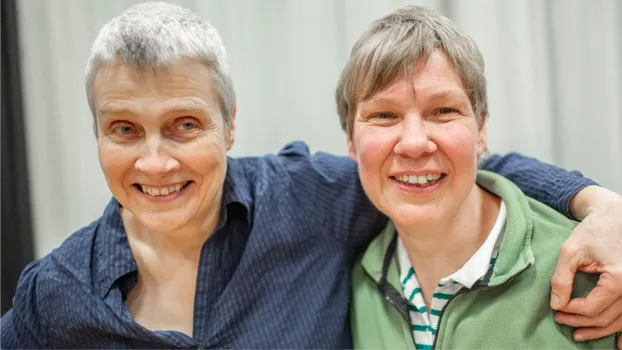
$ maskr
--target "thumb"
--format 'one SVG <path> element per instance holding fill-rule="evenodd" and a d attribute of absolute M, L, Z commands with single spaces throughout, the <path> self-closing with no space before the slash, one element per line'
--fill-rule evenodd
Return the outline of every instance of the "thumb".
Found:
<path fill-rule="evenodd" d="M 557 266 L 551 281 L 551 296 L 550 305 L 552 309 L 557 310 L 564 308 L 569 301 L 571 296 L 573 282 L 578 266 L 580 260 L 577 252 L 573 249 L 562 246 L 558 260 Z"/>

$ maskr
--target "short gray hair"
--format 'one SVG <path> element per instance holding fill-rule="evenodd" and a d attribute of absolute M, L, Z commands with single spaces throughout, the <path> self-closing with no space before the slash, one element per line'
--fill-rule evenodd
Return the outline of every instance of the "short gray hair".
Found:
<path fill-rule="evenodd" d="M 221 110 L 226 125 L 230 128 L 236 101 L 234 86 L 230 75 L 224 46 L 218 33 L 211 25 L 188 10 L 177 5 L 161 2 L 146 2 L 131 7 L 103 26 L 93 44 L 86 68 L 86 90 L 88 102 L 94 119 L 94 130 L 97 134 L 96 110 L 93 99 L 93 86 L 96 72 L 104 65 L 120 60 L 130 68 L 142 71 L 165 69 L 185 58 L 196 59 L 210 69 L 220 98 Z"/>
<path fill-rule="evenodd" d="M 342 128 L 351 136 L 353 119 L 358 104 L 368 99 L 386 87 L 401 73 L 410 76 L 413 63 L 421 59 L 427 59 L 434 49 L 440 49 L 447 54 L 464 86 L 478 121 L 480 117 L 488 115 L 486 84 L 484 73 L 484 59 L 473 39 L 461 31 L 454 22 L 435 11 L 417 6 L 406 6 L 372 23 L 355 44 L 346 66 L 342 72 L 335 94 L 338 113 Z"/>

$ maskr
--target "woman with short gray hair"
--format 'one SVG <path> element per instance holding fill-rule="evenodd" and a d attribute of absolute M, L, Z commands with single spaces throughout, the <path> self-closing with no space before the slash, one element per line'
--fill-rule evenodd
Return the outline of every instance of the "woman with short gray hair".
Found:
<path fill-rule="evenodd" d="M 181 7 L 165 3 L 145 3 L 137 5 L 105 24 L 94 42 L 86 67 L 86 90 L 87 98 L 94 120 L 94 127 L 96 132 L 96 112 L 93 99 L 93 85 L 96 74 L 100 68 L 118 61 L 137 71 L 156 71 L 170 67 L 184 58 L 193 58 L 202 64 L 211 71 L 226 125 L 230 127 L 235 112 L 236 100 L 235 90 L 229 70 L 225 49 L 218 33 L 212 26 L 193 13 Z"/>

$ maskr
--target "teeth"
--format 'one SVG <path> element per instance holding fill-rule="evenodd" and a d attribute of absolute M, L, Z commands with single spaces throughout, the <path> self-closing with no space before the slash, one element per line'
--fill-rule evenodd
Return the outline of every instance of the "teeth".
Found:
<path fill-rule="evenodd" d="M 142 185 L 141 184 L 141 188 L 143 192 L 152 196 L 165 196 L 171 194 L 175 192 L 179 192 L 182 188 L 184 188 L 187 183 L 188 182 L 181 184 L 179 184 L 165 188 L 153 188 L 148 186 Z"/>
<path fill-rule="evenodd" d="M 428 180 L 438 180 L 441 176 L 441 174 L 427 174 L 426 176 Z"/>
<path fill-rule="evenodd" d="M 417 175 L 406 175 L 396 176 L 395 179 L 401 182 L 416 185 L 422 186 L 433 185 L 439 178 L 440 180 L 441 174 L 436 174 L 430 174 L 415 176 Z"/>

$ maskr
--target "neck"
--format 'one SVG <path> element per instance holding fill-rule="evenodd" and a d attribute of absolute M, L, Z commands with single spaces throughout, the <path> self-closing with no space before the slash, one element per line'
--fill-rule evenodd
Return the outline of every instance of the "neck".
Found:
<path fill-rule="evenodd" d="M 215 207 L 219 210 L 213 210 L 199 219 L 196 218 L 180 228 L 172 231 L 155 231 L 145 226 L 130 212 L 121 208 L 121 214 L 132 248 L 140 246 L 142 250 L 146 249 L 157 255 L 164 254 L 182 256 L 197 256 L 200 252 L 204 243 L 214 232 L 220 216 L 220 203 L 216 203 Z"/>
<path fill-rule="evenodd" d="M 499 198 L 474 185 L 473 189 L 465 201 L 456 212 L 449 216 L 442 217 L 438 220 L 413 227 L 402 227 L 396 223 L 397 230 L 419 279 L 423 278 L 435 284 L 440 279 L 449 275 L 460 269 L 481 246 L 488 236 L 496 220 L 500 204 Z"/>

